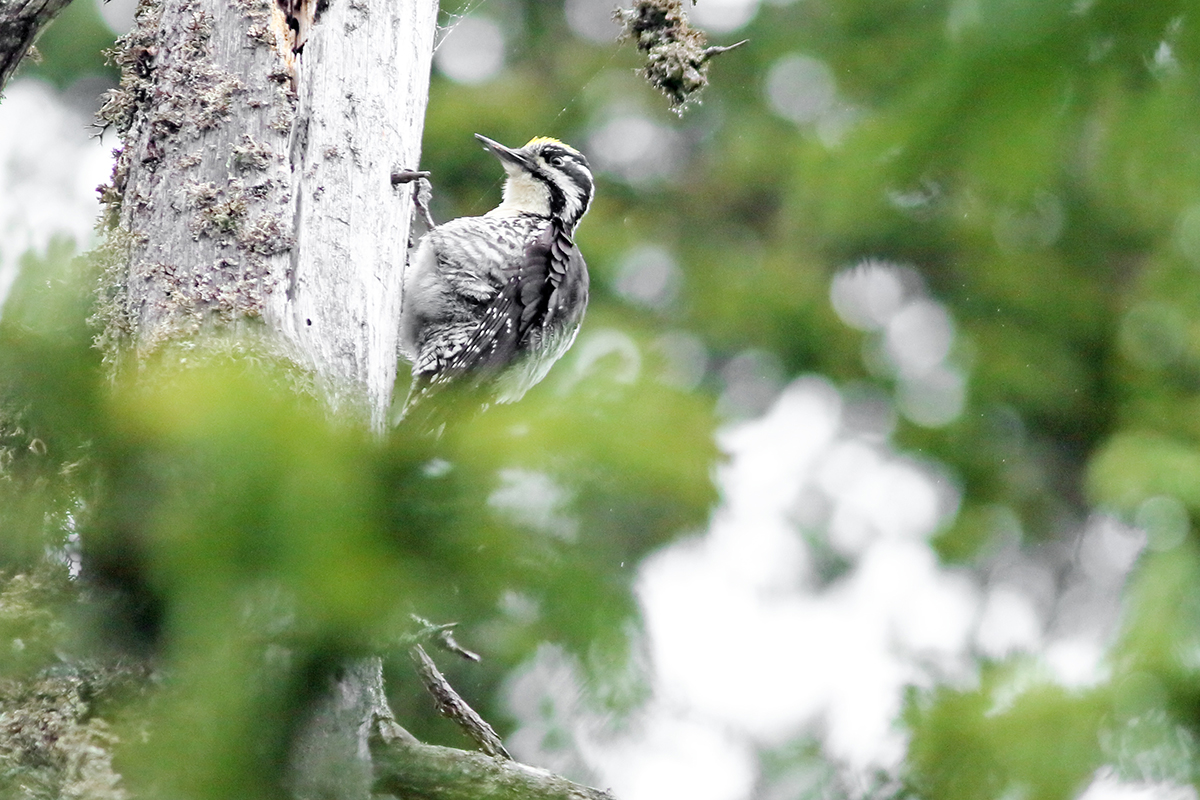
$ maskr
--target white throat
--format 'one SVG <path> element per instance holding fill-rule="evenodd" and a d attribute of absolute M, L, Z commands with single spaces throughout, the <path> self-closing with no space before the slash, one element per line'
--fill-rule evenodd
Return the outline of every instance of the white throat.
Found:
<path fill-rule="evenodd" d="M 530 213 L 545 216 L 550 216 L 550 197 L 548 187 L 541 181 L 535 179 L 524 170 L 509 173 L 503 188 L 503 201 L 492 213 L 511 214 Z"/>

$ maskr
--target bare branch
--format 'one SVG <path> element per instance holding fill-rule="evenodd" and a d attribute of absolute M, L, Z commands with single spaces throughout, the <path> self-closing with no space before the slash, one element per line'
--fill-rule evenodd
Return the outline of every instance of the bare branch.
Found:
<path fill-rule="evenodd" d="M 719 55 L 728 52 L 748 43 L 749 39 L 745 39 L 731 45 L 725 46 L 709 46 L 702 52 L 701 57 L 705 61 L 716 55 Z"/>
<path fill-rule="evenodd" d="M 7 0 L 0 4 L 0 91 L 4 87 L 42 29 L 64 8 L 69 4 L 70 0 Z"/>
<path fill-rule="evenodd" d="M 391 177 L 392 185 L 396 187 L 415 181 L 417 185 L 413 202 L 427 230 L 432 230 L 436 225 L 429 209 L 432 193 L 430 179 L 431 172 L 418 170 L 398 170 L 393 172 Z"/>
<path fill-rule="evenodd" d="M 500 738 L 491 726 L 461 698 L 440 672 L 421 645 L 416 645 L 410 651 L 418 672 L 426 688 L 433 697 L 439 713 L 457 723 L 472 740 L 487 754 L 494 757 L 511 760 L 511 756 L 505 748 Z"/>
<path fill-rule="evenodd" d="M 415 634 L 404 637 L 400 644 L 403 646 L 422 645 L 428 642 L 433 642 L 443 649 L 470 661 L 477 662 L 481 661 L 481 657 L 476 653 L 461 646 L 455 639 L 452 632 L 457 623 L 452 623 L 436 625 L 426 619 L 415 614 L 410 614 L 410 618 L 420 627 Z"/>

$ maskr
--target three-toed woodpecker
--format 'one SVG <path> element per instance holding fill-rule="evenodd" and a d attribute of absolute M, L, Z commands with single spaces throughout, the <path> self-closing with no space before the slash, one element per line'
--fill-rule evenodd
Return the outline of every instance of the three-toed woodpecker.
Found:
<path fill-rule="evenodd" d="M 483 402 L 515 402 L 543 378 L 574 341 L 587 304 L 589 273 L 572 235 L 594 196 L 594 182 L 587 160 L 579 151 L 555 139 L 539 137 L 514 150 L 476 133 L 476 138 L 500 160 L 507 174 L 501 205 L 481 217 L 462 217 L 435 227 L 422 238 L 404 276 L 400 336 L 401 352 L 412 364 L 413 381 L 403 414 L 429 398 L 441 388 L 452 384 L 482 391 Z"/>

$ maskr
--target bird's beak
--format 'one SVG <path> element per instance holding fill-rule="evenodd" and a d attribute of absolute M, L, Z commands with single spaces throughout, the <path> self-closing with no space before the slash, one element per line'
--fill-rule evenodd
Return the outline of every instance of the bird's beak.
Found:
<path fill-rule="evenodd" d="M 505 146 L 480 134 L 475 134 L 475 138 L 483 145 L 484 149 L 490 152 L 498 158 L 506 168 L 510 165 L 528 170 L 532 167 L 527 156 L 519 151 Z"/>

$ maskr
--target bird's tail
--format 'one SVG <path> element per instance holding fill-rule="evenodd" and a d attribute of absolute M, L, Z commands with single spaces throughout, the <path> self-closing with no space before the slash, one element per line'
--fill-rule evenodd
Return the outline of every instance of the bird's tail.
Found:
<path fill-rule="evenodd" d="M 473 418 L 487 409 L 491 403 L 490 396 L 483 387 L 453 381 L 432 379 L 428 374 L 415 374 L 404 402 L 395 418 L 395 424 L 425 434 L 440 436 L 449 423 Z"/>

